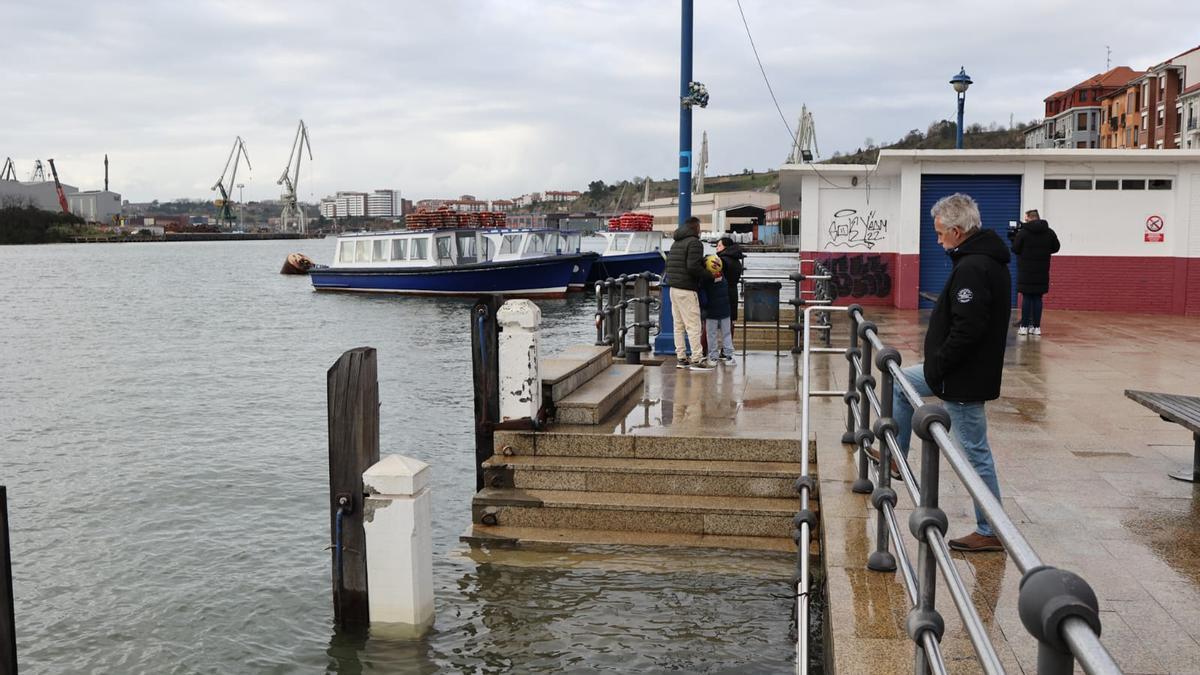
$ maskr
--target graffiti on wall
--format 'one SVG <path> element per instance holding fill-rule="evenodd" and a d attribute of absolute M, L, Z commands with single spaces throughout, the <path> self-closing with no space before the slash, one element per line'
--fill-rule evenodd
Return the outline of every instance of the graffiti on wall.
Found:
<path fill-rule="evenodd" d="M 891 295 L 893 283 L 890 268 L 880 255 L 855 254 L 833 255 L 825 261 L 830 270 L 838 297 L 875 297 L 884 298 Z"/>
<path fill-rule="evenodd" d="M 879 217 L 873 209 L 861 215 L 857 209 L 845 208 L 835 212 L 828 228 L 828 240 L 825 247 L 843 247 L 872 249 L 886 237 L 888 222 L 886 218 Z"/>

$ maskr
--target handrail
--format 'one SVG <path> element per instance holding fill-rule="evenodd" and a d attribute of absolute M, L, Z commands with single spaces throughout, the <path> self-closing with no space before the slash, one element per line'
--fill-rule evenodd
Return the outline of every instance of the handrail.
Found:
<path fill-rule="evenodd" d="M 804 515 L 808 510 L 808 440 L 810 436 L 810 397 L 831 393 L 810 391 L 811 354 L 841 352 L 848 361 L 848 386 L 842 397 L 847 407 L 845 443 L 857 445 L 858 475 L 851 489 L 868 494 L 879 515 L 875 549 L 866 563 L 870 570 L 892 572 L 899 566 L 901 581 L 913 605 L 908 618 L 909 631 L 916 643 L 917 672 L 946 672 L 938 644 L 945 626 L 935 606 L 936 576 L 939 570 L 984 672 L 1005 672 L 964 582 L 955 567 L 945 537 L 947 517 L 938 506 L 939 459 L 944 457 L 979 507 L 1023 575 L 1017 608 L 1027 631 L 1038 640 L 1038 673 L 1049 675 L 1072 672 L 1076 659 L 1088 674 L 1121 672 L 1099 639 L 1099 612 L 1095 595 L 1082 577 L 1045 565 L 966 458 L 965 450 L 949 431 L 949 415 L 941 405 L 926 404 L 902 372 L 900 353 L 880 340 L 877 327 L 867 320 L 860 305 L 846 307 L 806 306 L 803 319 L 802 423 L 803 444 L 801 478 L 797 483 L 801 508 L 793 535 L 805 553 L 812 533 Z M 891 405 L 895 386 L 915 410 L 913 429 L 922 440 L 922 473 L 919 484 L 900 449 Z M 813 312 L 846 312 L 850 325 L 849 346 L 843 350 L 813 348 L 810 340 Z M 918 541 L 918 565 L 915 571 L 904 546 L 894 545 L 896 557 L 889 551 L 889 542 L 897 542 L 902 532 L 895 514 L 896 492 L 890 487 L 891 465 L 901 473 L 906 492 L 915 507 L 908 526 Z M 798 627 L 807 627 L 807 562 L 802 559 L 797 612 Z M 802 629 L 798 635 L 798 668 L 807 661 L 807 636 Z M 875 468 L 867 454 L 878 442 L 879 468 Z M 871 365 L 878 366 L 882 391 L 878 393 Z"/>
<path fill-rule="evenodd" d="M 662 281 L 662 276 L 648 272 L 611 277 L 595 282 L 596 310 L 594 314 L 597 331 L 596 346 L 609 346 L 615 357 L 624 358 L 631 364 L 641 363 L 641 354 L 653 350 L 649 340 L 651 336 L 650 330 L 654 328 L 654 335 L 658 334 L 660 328 L 657 320 L 650 318 L 657 315 L 659 301 L 650 292 L 650 281 Z M 630 306 L 634 306 L 634 322 L 628 325 L 625 312 Z M 631 329 L 634 334 L 634 344 L 626 347 L 626 337 Z M 630 296 L 625 296 L 630 284 L 634 287 Z"/>

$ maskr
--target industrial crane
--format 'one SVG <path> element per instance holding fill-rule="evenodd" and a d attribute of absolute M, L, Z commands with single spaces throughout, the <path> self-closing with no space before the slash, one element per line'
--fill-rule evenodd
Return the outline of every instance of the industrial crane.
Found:
<path fill-rule="evenodd" d="M 300 121 L 289 157 L 288 164 L 277 183 L 285 186 L 281 199 L 283 204 L 280 222 L 281 229 L 285 231 L 289 229 L 294 222 L 297 232 L 307 234 L 306 217 L 303 210 L 298 203 L 296 192 L 298 185 L 300 166 L 304 150 L 307 149 L 311 162 L 312 156 L 306 126 L 303 120 Z"/>
<path fill-rule="evenodd" d="M 71 213 L 68 202 L 58 176 L 53 159 L 48 160 L 50 166 L 56 190 L 59 203 L 63 213 L 67 215 Z"/>
<path fill-rule="evenodd" d="M 31 173 L 30 182 L 45 182 L 46 180 L 44 168 L 40 159 L 35 161 L 33 172 Z"/>
<path fill-rule="evenodd" d="M 16 181 L 18 180 L 12 159 L 7 157 L 2 169 L 0 169 L 0 181 Z"/>
<path fill-rule="evenodd" d="M 235 139 L 224 169 L 220 177 L 210 190 L 219 191 L 222 197 L 214 202 L 219 209 L 219 220 L 224 222 L 228 226 L 234 219 L 229 206 L 229 193 L 236 184 L 236 176 L 241 158 L 244 157 L 248 168 L 252 169 L 243 139 L 239 135 Z M 229 178 L 227 185 L 226 180 L 227 174 Z M 230 170 L 232 164 L 232 173 Z"/>

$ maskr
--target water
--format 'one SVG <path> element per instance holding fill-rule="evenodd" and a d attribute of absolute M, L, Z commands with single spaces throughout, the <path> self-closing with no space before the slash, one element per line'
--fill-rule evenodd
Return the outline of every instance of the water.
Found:
<path fill-rule="evenodd" d="M 9 490 L 19 655 L 23 673 L 543 672 L 600 670 L 779 671 L 791 668 L 786 574 L 778 561 L 700 552 L 654 554 L 619 549 L 475 559 L 456 539 L 468 524 L 474 473 L 467 300 L 313 294 L 307 278 L 277 275 L 286 253 L 297 250 L 324 262 L 332 254 L 332 240 L 0 247 L 0 480 Z M 346 349 L 366 345 L 378 348 L 382 452 L 415 456 L 433 465 L 436 626 L 418 641 L 341 634 L 332 627 L 328 543 L 325 371 Z M 593 338 L 588 300 L 543 301 L 543 346 L 548 352 Z"/>

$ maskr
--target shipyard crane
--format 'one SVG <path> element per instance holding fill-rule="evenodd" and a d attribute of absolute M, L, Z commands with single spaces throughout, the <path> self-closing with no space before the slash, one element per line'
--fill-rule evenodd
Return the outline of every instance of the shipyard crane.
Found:
<path fill-rule="evenodd" d="M 64 214 L 71 214 L 69 204 L 59 179 L 53 159 L 48 159 L 51 170 L 59 204 Z"/>
<path fill-rule="evenodd" d="M 219 208 L 219 221 L 223 221 L 227 227 L 234 219 L 229 206 L 229 193 L 236 183 L 236 176 L 241 158 L 245 158 L 248 169 L 252 169 L 246 148 L 243 140 L 240 135 L 235 138 L 234 143 L 221 176 L 210 190 L 219 191 L 222 197 L 214 202 Z M 225 180 L 228 174 L 228 181 Z"/>
<path fill-rule="evenodd" d="M 296 193 L 298 184 L 301 160 L 306 148 L 311 162 L 312 156 L 306 125 L 303 120 L 300 120 L 289 157 L 288 164 L 277 183 L 284 186 L 284 192 L 281 198 L 283 204 L 280 221 L 280 228 L 285 231 L 291 228 L 294 222 L 297 232 L 303 234 L 307 233 L 306 217 L 303 209 L 299 206 Z"/>
<path fill-rule="evenodd" d="M 35 161 L 33 172 L 31 173 L 30 182 L 46 182 L 46 178 L 44 168 L 41 159 Z"/>
<path fill-rule="evenodd" d="M 814 155 L 819 156 L 819 150 L 816 143 L 815 130 L 815 124 L 812 114 L 804 105 L 798 122 L 797 131 L 793 141 L 793 145 L 786 164 L 798 164 L 813 161 Z"/>
<path fill-rule="evenodd" d="M 14 165 L 11 159 L 7 157 L 2 169 L 0 169 L 0 181 L 18 181 Z"/>

